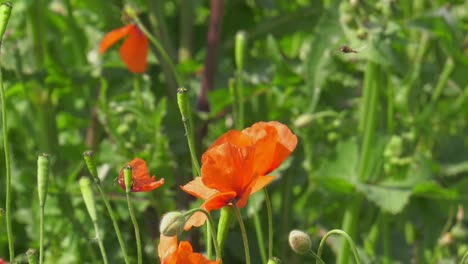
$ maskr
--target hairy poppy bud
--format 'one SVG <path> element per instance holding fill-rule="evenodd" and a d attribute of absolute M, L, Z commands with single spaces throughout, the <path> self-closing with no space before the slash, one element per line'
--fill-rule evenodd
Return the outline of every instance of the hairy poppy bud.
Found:
<path fill-rule="evenodd" d="M 269 259 L 267 263 L 268 264 L 277 264 L 281 263 L 280 259 L 276 257 L 273 257 Z"/>
<path fill-rule="evenodd" d="M 160 226 L 160 233 L 163 235 L 168 237 L 180 235 L 183 232 L 185 223 L 185 217 L 183 213 L 175 211 L 176 212 L 170 212 L 164 215 L 161 221 Z"/>
<path fill-rule="evenodd" d="M 293 251 L 299 254 L 306 254 L 311 248 L 311 241 L 309 235 L 302 231 L 298 230 L 292 230 L 289 234 L 289 244 Z"/>

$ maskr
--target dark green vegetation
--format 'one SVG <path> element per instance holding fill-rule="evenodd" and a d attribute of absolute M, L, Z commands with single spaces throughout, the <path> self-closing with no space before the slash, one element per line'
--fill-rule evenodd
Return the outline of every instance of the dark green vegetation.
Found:
<path fill-rule="evenodd" d="M 311 263 L 314 258 L 295 255 L 288 246 L 287 235 L 291 229 L 302 229 L 311 234 L 315 251 L 322 234 L 331 229 L 342 228 L 355 240 L 364 263 L 441 263 L 457 263 L 468 250 L 468 222 L 460 212 L 468 208 L 468 10 L 466 2 L 454 0 L 375 1 L 289 0 L 226 0 L 217 12 L 223 12 L 219 41 L 206 50 L 211 1 L 187 0 L 136 0 L 122 1 L 68 0 L 16 0 L 2 45 L 1 55 L 12 166 L 12 223 L 17 259 L 25 263 L 27 248 L 39 249 L 39 202 L 37 192 L 37 156 L 49 152 L 51 161 L 49 189 L 45 211 L 45 263 L 99 263 L 101 258 L 93 227 L 81 195 L 78 179 L 89 174 L 84 165 L 82 152 L 94 150 L 104 191 L 109 194 L 131 259 L 136 262 L 136 243 L 124 193 L 115 180 L 120 169 L 135 156 L 145 159 L 152 174 L 166 179 L 164 186 L 152 192 L 132 195 L 142 236 L 144 264 L 157 262 L 158 223 L 163 213 L 195 207 L 193 199 L 180 190 L 178 186 L 191 180 L 193 175 L 187 143 L 176 100 L 178 85 L 188 88 L 199 155 L 219 136 L 234 126 L 238 119 L 231 113 L 239 111 L 229 86 L 243 86 L 244 126 L 263 120 L 278 120 L 288 125 L 300 138 L 297 149 L 282 167 L 273 173 L 279 178 L 267 187 L 273 203 L 274 254 L 286 263 Z M 146 74 L 130 74 L 120 59 L 117 45 L 100 57 L 96 51 L 104 33 L 122 26 L 121 14 L 124 4 L 130 4 L 139 11 L 141 20 L 161 43 L 174 62 L 183 82 L 179 84 L 152 44 Z M 102 200 L 96 194 L 99 228 L 110 263 L 124 263 L 118 241 Z M 252 214 L 259 214 L 267 246 L 266 215 L 263 194 L 257 194 L 243 211 L 249 235 L 253 263 L 261 263 Z M 244 257 L 239 226 L 234 224 L 226 243 L 224 263 L 241 263 Z M 324 252 L 324 262 L 348 263 L 342 257 L 350 251 L 333 236 Z M 243 29 L 248 40 L 244 70 L 237 69 L 234 56 L 235 34 Z M 0 258 L 9 259 L 5 215 L 0 218 Z M 1 150 L 0 206 L 5 206 L 5 160 Z M 193 238 L 197 251 L 204 251 L 204 235 L 193 230 L 183 236 Z M 206 98 L 201 91 L 203 75 L 213 78 Z M 218 67 L 203 66 L 210 51 L 217 53 L 207 63 Z M 344 53 L 339 50 L 344 44 L 358 52 Z"/>

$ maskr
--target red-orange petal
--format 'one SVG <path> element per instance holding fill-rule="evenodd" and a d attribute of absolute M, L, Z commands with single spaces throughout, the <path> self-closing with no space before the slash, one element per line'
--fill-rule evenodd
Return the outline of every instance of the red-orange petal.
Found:
<path fill-rule="evenodd" d="M 128 35 L 134 25 L 130 25 L 132 24 L 113 30 L 105 35 L 102 40 L 101 40 L 99 49 L 99 53 L 104 53 L 107 49 L 113 45 L 118 41 Z"/>
<path fill-rule="evenodd" d="M 232 200 L 236 199 L 238 194 L 236 192 L 232 191 L 228 192 L 218 193 L 211 197 L 207 200 L 205 201 L 204 206 L 207 210 L 208 211 L 216 210 L 221 208 L 229 204 Z"/>
<path fill-rule="evenodd" d="M 205 200 L 217 193 L 218 193 L 218 191 L 207 187 L 207 186 L 202 183 L 201 177 L 196 177 L 195 179 L 189 182 L 183 186 L 180 186 L 183 191 L 198 198 Z"/>
<path fill-rule="evenodd" d="M 203 184 L 210 188 L 216 189 L 221 192 L 228 192 L 233 191 L 239 194 L 241 194 L 252 181 L 254 176 L 253 170 L 255 149 L 251 146 L 247 147 L 238 147 L 228 142 L 225 142 L 208 150 L 204 155 L 205 159 L 201 169 L 202 179 Z"/>
<path fill-rule="evenodd" d="M 177 236 L 169 237 L 167 237 L 161 234 L 160 237 L 160 241 L 158 247 L 158 255 L 160 259 L 161 264 L 169 264 L 171 260 L 173 255 L 177 250 L 178 245 L 177 244 Z"/>
<path fill-rule="evenodd" d="M 144 160 L 139 158 L 135 158 L 127 164 L 132 167 L 132 181 L 133 179 L 132 188 L 132 192 L 148 192 L 153 190 L 161 186 L 165 182 L 164 178 L 159 179 L 161 180 L 156 181 L 154 176 L 150 178 L 149 174 L 148 169 Z M 122 189 L 127 190 L 125 185 L 123 169 L 120 170 L 118 181 Z"/>
<path fill-rule="evenodd" d="M 204 213 L 200 212 L 194 212 L 186 222 L 183 229 L 187 231 L 190 230 L 193 226 L 198 227 L 202 226 L 206 221 L 207 220 L 207 216 Z"/>
<path fill-rule="evenodd" d="M 271 182 L 275 177 L 273 176 L 259 176 L 256 181 L 252 184 L 252 189 L 251 194 L 255 193 L 263 188 Z"/>
<path fill-rule="evenodd" d="M 291 153 L 297 145 L 297 138 L 286 125 L 276 121 L 272 121 L 270 122 L 258 122 L 250 127 L 243 130 L 242 132 L 248 135 L 254 139 L 257 151 L 256 154 L 257 159 L 256 162 L 256 167 L 257 173 L 264 175 L 269 173 L 278 167 Z"/>
<path fill-rule="evenodd" d="M 120 49 L 120 54 L 129 71 L 133 73 L 142 73 L 146 70 L 147 62 L 147 56 L 149 47 L 149 43 L 147 38 L 144 33 L 140 31 L 136 25 L 133 25 L 128 35 L 128 38 L 124 42 Z"/>

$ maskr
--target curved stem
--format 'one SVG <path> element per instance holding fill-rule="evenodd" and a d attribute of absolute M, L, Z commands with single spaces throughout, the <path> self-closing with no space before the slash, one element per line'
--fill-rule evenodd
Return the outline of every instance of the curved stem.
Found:
<path fill-rule="evenodd" d="M 461 262 L 459 263 L 462 264 L 468 263 L 468 251 L 467 251 L 462 258 Z"/>
<path fill-rule="evenodd" d="M 201 212 L 205 214 L 207 216 L 209 228 L 211 231 L 211 235 L 213 242 L 216 254 L 216 258 L 220 260 L 220 263 L 222 263 L 221 251 L 220 250 L 217 241 L 217 236 L 216 231 L 214 227 L 214 223 L 210 214 L 210 213 L 205 210 L 201 208 L 195 208 L 191 210 L 190 210 L 185 213 L 186 216 L 190 215 L 196 212 Z M 207 243 L 209 243 L 208 240 Z"/>
<path fill-rule="evenodd" d="M 128 13 L 132 19 L 137 25 L 138 27 L 145 35 L 155 46 L 162 57 L 169 66 L 177 82 L 177 86 L 181 86 L 182 84 L 182 79 L 178 73 L 171 59 L 167 53 L 164 49 L 161 43 L 155 38 L 152 35 L 139 19 L 137 15 L 133 12 Z"/>
<path fill-rule="evenodd" d="M 311 250 L 310 249 L 310 253 L 309 251 L 310 255 L 311 255 L 317 260 L 315 261 L 321 264 L 325 264 L 323 260 L 314 252 Z"/>
<path fill-rule="evenodd" d="M 268 246 L 269 244 L 268 257 L 269 259 L 272 258 L 273 254 L 273 225 L 271 201 L 269 197 L 269 196 L 268 192 L 266 188 L 267 187 L 263 188 L 265 196 L 265 200 L 267 208 L 268 228 Z"/>
<path fill-rule="evenodd" d="M 141 239 L 140 235 L 138 222 L 135 216 L 133 205 L 131 199 L 130 192 L 126 192 L 126 195 L 128 207 L 130 215 L 134 228 L 136 241 L 137 249 L 137 256 L 138 264 L 141 264 L 142 262 L 142 252 Z"/>
<path fill-rule="evenodd" d="M 258 245 L 260 253 L 262 260 L 263 263 L 267 263 L 267 257 L 265 251 L 264 241 L 262 227 L 261 229 L 260 219 L 257 213 L 253 214 L 254 223 L 257 237 Z"/>
<path fill-rule="evenodd" d="M 321 259 L 321 256 L 323 248 L 328 237 L 334 234 L 337 234 L 342 236 L 346 239 L 349 244 L 354 255 L 355 260 L 356 264 L 361 264 L 360 258 L 353 240 L 352 239 L 347 233 L 342 230 L 337 229 L 333 229 L 325 234 L 325 236 L 321 239 L 317 253 L 317 258 L 318 256 L 316 263 L 317 264 L 319 263 L 319 259 Z"/>
<path fill-rule="evenodd" d="M 250 257 L 248 241 L 245 226 L 240 213 L 239 208 L 238 208 L 236 203 L 234 202 L 233 201 L 232 205 L 235 213 L 238 219 L 239 224 L 241 231 L 243 241 L 244 245 L 245 256 L 246 260 L 246 264 L 250 264 Z"/>

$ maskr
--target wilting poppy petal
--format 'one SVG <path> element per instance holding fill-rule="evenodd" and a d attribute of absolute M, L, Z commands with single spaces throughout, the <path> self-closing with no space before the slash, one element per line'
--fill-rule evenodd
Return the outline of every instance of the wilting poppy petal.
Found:
<path fill-rule="evenodd" d="M 132 192 L 146 192 L 151 191 L 155 189 L 164 184 L 164 177 L 157 181 L 155 180 L 155 176 L 151 177 L 149 175 L 148 169 L 145 161 L 139 158 L 134 158 L 129 164 L 132 168 L 132 177 L 133 183 L 131 188 Z M 123 169 L 120 170 L 118 181 L 124 192 L 126 189 Z"/>
<path fill-rule="evenodd" d="M 101 40 L 99 49 L 99 53 L 104 53 L 107 49 L 113 45 L 118 41 L 128 35 L 131 30 L 132 30 L 133 26 L 134 25 L 130 24 L 123 27 L 113 30 L 105 35 L 102 40 Z"/>
<path fill-rule="evenodd" d="M 147 37 L 140 31 L 136 25 L 134 25 L 129 32 L 128 37 L 124 42 L 120 49 L 120 54 L 123 60 L 130 72 L 137 73 L 141 73 L 146 70 L 148 49 L 149 47 L 149 43 Z"/>

